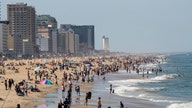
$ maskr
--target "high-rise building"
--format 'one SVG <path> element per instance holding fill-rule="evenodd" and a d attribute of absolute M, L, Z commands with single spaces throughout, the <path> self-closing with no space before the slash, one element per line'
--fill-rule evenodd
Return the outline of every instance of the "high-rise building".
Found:
<path fill-rule="evenodd" d="M 79 35 L 79 51 L 81 51 L 83 53 L 88 53 L 89 51 L 93 51 L 95 49 L 95 45 L 94 32 L 94 26 L 92 25 L 84 25 L 80 26 L 67 24 L 61 24 L 60 27 L 61 30 L 65 30 L 71 28 L 74 32 L 74 33 Z"/>
<path fill-rule="evenodd" d="M 7 25 L 4 24 L 0 24 L 0 52 L 6 52 L 7 50 Z"/>
<path fill-rule="evenodd" d="M 49 50 L 49 38 L 47 38 L 41 35 L 42 34 L 37 34 L 36 39 L 36 43 L 39 49 L 39 51 L 44 52 L 48 52 Z"/>
<path fill-rule="evenodd" d="M 50 28 L 46 27 L 48 26 L 42 26 L 44 25 L 40 26 L 39 24 L 38 29 L 38 30 L 36 38 L 38 41 L 40 38 L 44 40 L 45 40 L 49 41 L 46 43 L 49 43 L 42 46 L 47 47 L 47 48 L 43 49 L 45 50 L 41 49 L 40 50 L 40 51 L 47 52 L 52 52 L 52 38 L 51 34 L 52 36 Z M 37 46 L 39 43 L 37 44 L 36 42 Z M 45 46 L 46 45 L 48 46 Z"/>
<path fill-rule="evenodd" d="M 74 42 L 75 44 L 75 55 L 78 55 L 79 53 L 79 35 L 77 34 L 75 34 Z"/>
<path fill-rule="evenodd" d="M 67 53 L 72 54 L 76 53 L 75 52 L 75 40 L 74 42 L 75 38 L 75 35 L 73 31 L 67 31 L 65 34 L 65 41 L 66 45 L 65 43 Z"/>
<path fill-rule="evenodd" d="M 65 49 L 64 50 L 64 46 L 65 42 L 64 44 L 65 40 L 65 37 L 64 32 L 60 32 L 59 30 L 58 43 L 58 52 L 60 53 L 64 53 Z"/>
<path fill-rule="evenodd" d="M 7 18 L 10 23 L 9 22 L 8 29 L 8 35 L 10 39 L 13 38 L 13 42 L 12 43 L 8 42 L 10 48 L 7 49 L 9 49 L 13 48 L 14 52 L 17 54 L 31 55 L 35 54 L 35 49 L 34 51 L 35 43 L 35 8 L 31 6 L 27 6 L 27 4 L 21 3 L 18 3 L 14 4 L 7 4 Z"/>
<path fill-rule="evenodd" d="M 107 51 L 109 51 L 109 38 L 104 36 L 102 38 L 102 50 Z"/>
<path fill-rule="evenodd" d="M 106 50 L 109 51 L 109 38 L 107 37 L 105 38 L 106 44 Z"/>
<path fill-rule="evenodd" d="M 70 29 L 66 31 L 60 31 L 59 34 L 59 48 L 58 48 L 60 53 L 70 54 L 74 54 L 75 52 L 75 45 L 76 47 L 75 42 L 75 35 L 73 30 L 71 29 Z"/>
<path fill-rule="evenodd" d="M 52 39 L 52 52 L 57 53 L 58 51 L 58 29 L 52 29 L 51 31 L 52 35 L 51 33 Z"/>
<path fill-rule="evenodd" d="M 94 50 L 95 49 L 94 34 L 94 26 L 92 25 L 87 25 L 79 26 L 73 25 L 70 27 L 74 30 L 75 34 L 79 34 L 80 50 L 82 47 L 86 47 L 87 50 Z"/>
<path fill-rule="evenodd" d="M 46 52 L 52 52 L 57 53 L 57 47 L 58 35 L 57 22 L 55 18 L 49 15 L 37 15 L 36 18 L 37 34 L 40 34 L 43 38 L 47 38 L 48 40 L 48 51 Z"/>

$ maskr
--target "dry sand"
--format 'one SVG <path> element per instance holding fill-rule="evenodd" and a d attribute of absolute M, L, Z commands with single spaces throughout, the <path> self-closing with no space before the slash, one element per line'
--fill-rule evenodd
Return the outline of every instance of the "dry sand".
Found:
<path fill-rule="evenodd" d="M 9 70 L 8 67 L 10 66 L 6 66 L 4 67 L 6 74 L 4 75 L 0 74 L 0 107 L 3 108 L 15 108 L 19 103 L 21 106 L 21 108 L 23 108 L 27 106 L 30 108 L 31 107 L 35 104 L 39 104 L 32 101 L 35 100 L 49 93 L 54 91 L 58 88 L 60 88 L 63 72 L 60 72 L 60 70 L 58 70 L 54 73 L 57 75 L 58 79 L 59 86 L 58 86 L 53 82 L 55 84 L 51 85 L 47 85 L 37 84 L 38 88 L 42 91 L 40 92 L 33 92 L 29 91 L 29 95 L 27 96 L 18 96 L 15 91 L 15 87 L 13 85 L 11 89 L 12 90 L 5 90 L 4 79 L 14 78 L 13 79 L 15 84 L 23 80 L 26 80 L 28 83 L 30 87 L 31 84 L 34 88 L 35 84 L 35 80 L 34 82 L 35 76 L 34 71 L 35 65 L 30 65 L 29 62 L 35 63 L 39 62 L 40 63 L 46 63 L 44 62 L 48 59 L 36 59 L 32 60 L 10 60 L 4 61 L 6 65 L 7 64 L 12 62 L 15 64 L 22 63 L 22 62 L 27 64 L 22 66 L 15 66 L 17 65 L 13 66 L 20 71 L 17 73 L 16 74 L 15 70 Z M 31 78 L 31 79 L 29 82 L 27 75 L 28 70 L 25 68 L 31 68 L 30 72 Z M 77 61 L 81 60 L 78 58 L 70 58 L 71 60 L 73 59 Z M 48 68 L 44 70 L 50 70 L 48 69 L 52 67 L 48 64 L 46 65 Z M 1 67 L 0 65 L 0 69 L 3 69 L 2 65 Z M 71 72 L 72 70 L 67 71 L 65 70 L 67 72 Z M 59 58 L 57 60 L 61 60 L 63 59 Z M 51 60 L 50 58 L 49 61 L 51 61 Z M 51 59 L 54 60 L 56 60 L 56 59 Z M 10 67 L 12 67 L 11 65 Z"/>

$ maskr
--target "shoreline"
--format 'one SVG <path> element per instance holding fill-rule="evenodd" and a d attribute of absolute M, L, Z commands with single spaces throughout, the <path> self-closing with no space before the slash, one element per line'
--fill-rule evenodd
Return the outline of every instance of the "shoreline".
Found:
<path fill-rule="evenodd" d="M 108 83 L 107 79 L 106 81 L 100 80 L 103 78 L 99 77 L 101 78 L 94 78 L 96 79 L 94 83 L 82 83 L 80 84 L 81 88 L 84 87 L 82 91 L 81 92 L 81 96 L 76 96 L 75 92 L 73 90 L 73 99 L 71 107 L 74 108 L 81 108 L 79 107 L 88 108 L 93 108 L 97 107 L 97 98 L 100 97 L 101 97 L 101 99 L 102 107 L 106 108 L 109 106 L 111 106 L 113 108 L 119 107 L 119 102 L 122 101 L 123 101 L 125 108 L 167 108 L 168 104 L 166 103 L 162 103 L 154 102 L 142 99 L 140 99 L 132 97 L 125 97 L 119 96 L 115 94 L 111 94 L 107 91 L 106 93 L 106 89 L 101 91 L 105 91 L 103 92 L 95 90 L 95 87 L 102 87 L 110 84 Z M 85 93 L 89 91 L 93 92 L 92 93 L 92 97 L 88 102 L 88 106 L 86 106 L 84 105 L 84 101 Z M 55 108 L 57 105 L 57 103 L 52 102 L 50 102 L 54 104 L 46 107 L 52 108 L 54 106 Z M 36 106 L 35 108 L 44 108 L 43 106 L 39 104 L 39 107 Z M 76 102 L 76 97 L 80 98 L 78 102 Z M 134 78 L 136 77 L 129 76 L 129 79 Z M 58 93 L 54 93 L 57 98 Z M 117 73 L 108 73 L 111 74 L 119 74 Z M 49 100 L 50 97 L 48 96 L 47 100 Z M 106 83 L 102 86 L 100 85 L 104 83 Z M 58 91 L 61 92 L 61 90 Z M 46 98 L 47 97 L 43 98 L 46 99 Z M 58 101 L 59 103 L 59 98 Z M 97 75 L 96 77 L 98 77 Z"/>
<path fill-rule="evenodd" d="M 159 103 L 146 100 L 132 97 L 126 97 L 120 96 L 114 93 L 110 94 L 109 91 L 109 89 L 105 89 L 104 91 L 102 88 L 103 88 L 107 86 L 107 88 L 109 88 L 110 83 L 107 81 L 112 80 L 116 80 L 112 78 L 113 79 L 109 78 L 112 76 L 111 75 L 114 75 L 119 74 L 119 72 L 115 73 L 109 73 L 112 74 L 110 75 L 109 75 L 105 78 L 110 79 L 105 81 L 100 80 L 100 82 L 96 83 L 98 85 L 96 85 L 92 87 L 94 93 L 95 92 L 96 96 L 95 100 L 100 96 L 104 106 L 105 107 L 111 106 L 113 108 L 120 107 L 120 101 L 122 101 L 124 105 L 125 108 L 165 108 L 167 107 L 167 103 L 160 103 L 159 105 Z M 134 77 L 134 76 L 128 74 L 128 75 L 124 77 L 127 77 L 129 79 L 136 79 L 139 77 Z M 98 88 L 94 87 L 97 86 L 102 90 L 99 90 L 98 92 Z"/>

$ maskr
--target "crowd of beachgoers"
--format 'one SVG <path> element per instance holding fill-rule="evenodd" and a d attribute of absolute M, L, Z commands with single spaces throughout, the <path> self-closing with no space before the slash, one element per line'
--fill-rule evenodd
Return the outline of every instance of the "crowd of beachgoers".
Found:
<path fill-rule="evenodd" d="M 159 63 L 159 62 L 154 55 L 147 56 L 137 55 L 128 55 L 124 56 L 115 55 L 111 56 L 97 56 L 77 57 L 43 58 L 36 59 L 28 60 L 30 59 L 12 60 L 2 60 L 0 63 L 0 78 L 1 82 L 0 87 L 0 106 L 3 108 L 9 108 L 13 107 L 14 108 L 17 106 L 17 108 L 24 107 L 27 105 L 33 106 L 39 103 L 28 104 L 33 100 L 35 100 L 59 88 L 62 93 L 62 98 L 58 103 L 58 108 L 70 108 L 70 106 L 73 106 L 72 99 L 72 91 L 75 90 L 79 96 L 81 92 L 86 92 L 84 103 L 83 105 L 87 107 L 89 106 L 88 101 L 92 97 L 91 90 L 87 91 L 85 86 L 88 84 L 94 84 L 94 76 L 100 76 L 103 78 L 100 80 L 105 80 L 105 76 L 110 73 L 118 72 L 119 69 L 123 69 L 128 72 L 134 71 L 138 73 L 138 75 L 141 70 L 145 70 L 145 68 L 140 68 L 140 64 L 155 63 Z M 98 97 L 98 101 L 96 103 L 97 107 L 101 108 L 102 104 L 101 97 Z M 159 72 L 162 69 L 153 69 L 153 71 Z M 120 102 L 121 108 L 125 108 L 122 102 Z M 109 92 L 112 93 L 112 87 Z"/>

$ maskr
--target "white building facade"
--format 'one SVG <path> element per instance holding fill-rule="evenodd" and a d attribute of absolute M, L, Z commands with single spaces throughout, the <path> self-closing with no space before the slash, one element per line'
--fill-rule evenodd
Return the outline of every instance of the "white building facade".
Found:
<path fill-rule="evenodd" d="M 39 34 L 38 34 L 36 38 L 36 43 L 38 46 L 40 51 L 44 52 L 48 52 L 49 50 L 49 38 L 43 36 Z"/>
<path fill-rule="evenodd" d="M 104 36 L 102 38 L 102 50 L 107 51 L 109 51 L 109 38 Z"/>

